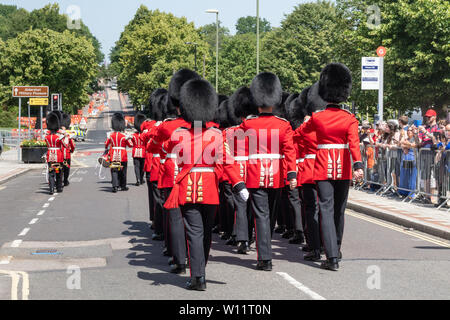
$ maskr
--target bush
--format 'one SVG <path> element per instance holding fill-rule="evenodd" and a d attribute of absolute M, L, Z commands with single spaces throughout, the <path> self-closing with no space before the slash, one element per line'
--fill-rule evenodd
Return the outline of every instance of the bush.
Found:
<path fill-rule="evenodd" d="M 45 141 L 39 141 L 35 139 L 31 139 L 33 140 L 25 140 L 21 143 L 21 147 L 45 147 L 47 146 Z"/>

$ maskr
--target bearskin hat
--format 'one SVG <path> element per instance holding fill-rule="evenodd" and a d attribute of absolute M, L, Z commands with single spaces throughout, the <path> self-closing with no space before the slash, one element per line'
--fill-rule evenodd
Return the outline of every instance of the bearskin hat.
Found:
<path fill-rule="evenodd" d="M 151 94 L 150 99 L 150 118 L 156 121 L 161 121 L 165 118 L 166 110 L 166 109 L 163 103 L 161 102 L 165 95 L 166 97 L 168 92 L 166 89 L 160 88 L 158 89 L 157 89 Z"/>
<path fill-rule="evenodd" d="M 141 130 L 142 123 L 146 120 L 146 116 L 142 113 L 141 112 L 137 112 L 134 118 L 134 126 L 137 131 L 140 132 Z"/>
<path fill-rule="evenodd" d="M 170 102 L 173 107 L 180 107 L 180 92 L 182 87 L 187 81 L 192 80 L 197 80 L 201 78 L 196 72 L 188 69 L 181 69 L 173 75 L 170 81 L 169 86 L 169 92 Z"/>
<path fill-rule="evenodd" d="M 51 112 L 47 115 L 46 119 L 47 129 L 53 132 L 55 132 L 59 130 L 61 125 L 61 122 L 59 117 L 57 113 L 53 112 Z"/>
<path fill-rule="evenodd" d="M 307 110 L 309 115 L 317 111 L 324 110 L 328 104 L 319 94 L 319 82 L 316 82 L 316 83 L 312 85 L 308 91 L 307 98 Z"/>
<path fill-rule="evenodd" d="M 299 127 L 303 121 L 305 116 L 307 115 L 307 108 L 306 110 L 307 102 L 307 97 L 310 86 L 309 88 L 304 89 L 300 95 L 299 95 L 287 105 L 287 116 L 293 128 L 295 129 Z"/>
<path fill-rule="evenodd" d="M 58 110 L 54 110 L 54 111 L 51 112 L 55 114 L 56 114 L 59 120 L 60 126 L 60 128 L 59 126 L 60 129 L 63 124 L 63 114 L 62 112 Z"/>
<path fill-rule="evenodd" d="M 229 104 L 229 100 L 223 100 L 222 102 L 216 110 L 214 118 L 216 119 L 213 121 L 219 124 L 221 128 L 227 128 L 231 126 L 231 125 L 229 121 L 227 110 Z"/>
<path fill-rule="evenodd" d="M 283 91 L 282 90 L 280 81 L 277 75 L 267 72 L 263 72 L 256 76 L 253 80 L 250 87 L 251 92 L 253 96 L 255 102 L 258 107 L 266 108 L 267 107 L 278 107 L 282 102 Z"/>
<path fill-rule="evenodd" d="M 347 66 L 343 64 L 339 63 L 331 63 L 326 66 L 322 71 L 320 76 L 319 87 L 319 94 L 322 99 L 328 102 L 337 103 L 341 103 L 346 101 L 350 95 L 352 87 L 352 78 L 351 73 Z"/>
<path fill-rule="evenodd" d="M 111 121 L 112 128 L 115 132 L 116 131 L 120 132 L 125 130 L 125 120 L 122 114 L 120 113 L 114 113 L 112 117 L 112 123 Z"/>
<path fill-rule="evenodd" d="M 227 102 L 225 106 L 226 108 L 226 112 L 228 121 L 230 126 L 236 126 L 242 123 L 242 121 L 241 117 L 237 117 L 235 114 L 234 106 L 233 105 L 231 101 L 232 100 L 227 100 Z"/>
<path fill-rule="evenodd" d="M 230 103 L 234 111 L 234 115 L 238 118 L 245 118 L 251 115 L 258 115 L 258 109 L 254 101 L 251 91 L 248 87 L 242 87 L 237 90 L 233 94 L 230 99 Z"/>
<path fill-rule="evenodd" d="M 69 129 L 71 124 L 71 116 L 69 114 L 65 113 L 63 113 L 62 116 L 62 122 L 61 126 L 66 127 L 64 128 Z"/>
<path fill-rule="evenodd" d="M 180 93 L 180 107 L 181 115 L 187 122 L 202 121 L 203 124 L 214 120 L 215 112 L 218 106 L 218 96 L 211 84 L 208 81 L 199 79 L 187 81 L 182 87 Z"/>

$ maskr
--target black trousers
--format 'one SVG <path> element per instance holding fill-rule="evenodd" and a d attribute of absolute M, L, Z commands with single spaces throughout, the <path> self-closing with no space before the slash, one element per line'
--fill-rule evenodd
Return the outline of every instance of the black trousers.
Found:
<path fill-rule="evenodd" d="M 144 170 L 145 158 L 133 158 L 134 169 L 136 178 L 136 182 L 143 183 L 144 179 Z"/>
<path fill-rule="evenodd" d="M 342 242 L 344 227 L 344 217 L 350 184 L 350 180 L 328 180 L 324 181 L 318 181 L 317 184 L 319 197 L 320 215 L 320 222 L 323 242 L 327 258 L 337 258 Z"/>
<path fill-rule="evenodd" d="M 154 221 L 154 205 L 152 189 L 152 185 L 150 181 L 150 172 L 146 172 L 146 178 L 148 194 L 149 209 L 149 213 L 150 221 Z"/>
<path fill-rule="evenodd" d="M 250 241 L 252 236 L 253 222 L 252 218 L 251 203 L 250 201 L 245 202 L 240 196 L 239 194 L 233 194 L 234 201 L 235 205 L 235 233 L 237 241 Z"/>
<path fill-rule="evenodd" d="M 54 192 L 55 186 L 59 193 L 62 189 L 62 183 L 63 167 L 62 163 L 59 163 L 60 167 L 60 168 L 57 173 L 54 169 L 51 168 L 52 164 L 57 164 L 55 163 L 48 163 L 49 168 L 49 172 L 48 177 L 50 190 Z"/>
<path fill-rule="evenodd" d="M 234 230 L 235 212 L 235 208 L 233 194 L 232 190 L 232 186 L 229 182 L 224 182 L 223 185 L 224 193 L 223 191 L 224 200 L 225 201 L 220 204 L 224 207 L 224 224 L 225 222 L 224 229 L 225 233 L 229 235 L 236 234 L 232 232 L 236 230 Z"/>
<path fill-rule="evenodd" d="M 186 238 L 184 225 L 182 213 L 180 207 L 175 209 L 166 210 L 164 214 L 168 217 L 167 228 L 168 249 L 171 255 L 173 256 L 175 264 L 185 264 L 186 258 Z M 170 195 L 172 188 L 167 188 L 163 190 L 165 194 L 165 200 Z"/>
<path fill-rule="evenodd" d="M 291 190 L 289 185 L 285 187 L 285 192 L 287 196 L 288 200 L 288 208 L 286 216 L 290 222 L 286 223 L 288 230 L 290 229 L 303 232 L 302 209 L 302 202 L 300 197 L 298 188 Z"/>
<path fill-rule="evenodd" d="M 257 260 L 261 261 L 270 260 L 272 259 L 271 239 L 275 218 L 273 221 L 273 226 L 271 220 L 271 216 L 276 217 L 271 210 L 275 205 L 280 193 L 280 189 L 271 189 L 262 188 L 258 189 L 249 189 L 252 208 L 255 218 L 256 245 L 257 251 Z"/>
<path fill-rule="evenodd" d="M 187 237 L 189 260 L 191 275 L 191 277 L 200 277 L 205 276 L 205 269 L 208 259 L 211 247 L 212 229 L 214 223 L 214 219 L 217 209 L 217 205 L 188 204 L 181 207 L 181 211 L 183 215 L 184 223 Z"/>
<path fill-rule="evenodd" d="M 281 210 L 280 206 L 281 202 L 281 190 L 283 189 L 265 189 L 268 190 L 275 190 L 268 192 L 269 209 L 270 213 L 270 232 L 272 237 L 273 233 L 276 224 L 278 221 L 278 225 L 283 225 L 284 223 L 282 220 Z M 252 209 L 254 210 L 253 206 Z"/>
<path fill-rule="evenodd" d="M 302 188 L 305 211 L 306 221 L 306 237 L 307 243 L 310 248 L 314 250 L 319 250 L 321 243 L 320 236 L 319 213 L 319 209 L 318 196 L 317 192 L 316 185 L 312 184 L 303 184 Z"/>
<path fill-rule="evenodd" d="M 121 162 L 122 166 L 120 170 L 116 168 L 112 169 L 111 170 L 112 182 L 112 186 L 114 187 L 118 187 L 125 188 L 127 184 L 127 162 Z"/>
<path fill-rule="evenodd" d="M 158 182 L 154 180 L 151 184 L 153 198 L 154 216 L 154 220 L 155 228 L 154 230 L 156 234 L 164 234 L 163 210 L 163 205 L 164 205 L 162 197 L 161 191 L 162 190 L 157 188 Z"/>
<path fill-rule="evenodd" d="M 64 184 L 67 184 L 70 175 L 71 159 L 68 159 L 64 161 L 68 162 L 67 163 L 67 167 L 65 164 L 63 167 L 63 172 Z"/>

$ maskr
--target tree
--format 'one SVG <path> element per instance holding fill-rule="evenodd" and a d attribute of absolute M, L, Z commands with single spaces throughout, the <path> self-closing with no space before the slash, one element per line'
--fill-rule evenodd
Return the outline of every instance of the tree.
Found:
<path fill-rule="evenodd" d="M 11 96 L 11 86 L 24 85 L 49 86 L 50 92 L 59 92 L 63 94 L 64 110 L 72 113 L 87 103 L 89 99 L 87 94 L 88 86 L 97 73 L 95 50 L 90 41 L 83 37 L 78 37 L 68 30 L 61 33 L 46 29 L 38 29 L 24 32 L 17 37 L 0 43 L 0 103 L 5 106 L 17 103 Z"/>
<path fill-rule="evenodd" d="M 332 3 L 325 1 L 319 1 L 314 3 L 306 3 L 296 6 L 293 12 L 286 17 L 282 24 L 281 28 L 277 28 L 267 34 L 262 40 L 261 69 L 273 72 L 279 76 L 283 86 L 286 91 L 295 92 L 300 92 L 306 87 L 318 81 L 321 69 L 328 63 L 333 61 L 337 58 L 333 48 L 337 30 L 338 19 L 335 7 Z"/>
<path fill-rule="evenodd" d="M 212 23 L 203 26 L 198 29 L 198 31 L 203 40 L 207 42 L 211 51 L 215 55 L 216 42 L 217 34 L 217 27 L 216 23 Z M 228 28 L 220 26 L 222 25 L 221 21 L 219 21 L 219 48 L 226 38 L 230 36 L 230 32 Z"/>
<path fill-rule="evenodd" d="M 257 17 L 253 16 L 246 16 L 248 17 L 243 17 L 239 18 L 236 24 L 236 30 L 237 30 L 236 34 L 243 34 L 252 33 L 256 34 L 257 28 Z M 269 20 L 268 22 L 265 18 L 261 19 L 260 17 L 260 33 L 270 32 L 272 30 Z"/>
<path fill-rule="evenodd" d="M 126 27 L 117 44 L 118 62 L 120 66 L 119 85 L 121 90 L 128 92 L 133 104 L 138 105 L 146 104 L 152 91 L 159 87 L 167 87 L 174 72 L 182 68 L 194 68 L 194 51 L 185 42 L 198 42 L 197 51 L 199 56 L 206 54 L 209 62 L 208 45 L 200 36 L 192 23 L 188 23 L 186 18 L 178 18 L 171 14 L 165 13 L 158 10 L 152 11 L 141 5 L 135 17 Z"/>

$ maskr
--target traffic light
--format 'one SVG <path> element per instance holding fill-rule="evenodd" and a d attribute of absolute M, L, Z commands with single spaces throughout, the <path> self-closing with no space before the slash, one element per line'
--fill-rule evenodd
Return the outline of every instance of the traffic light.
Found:
<path fill-rule="evenodd" d="M 60 108 L 60 95 L 58 94 L 52 94 L 51 107 L 52 112 L 54 110 L 59 110 Z"/>

